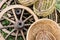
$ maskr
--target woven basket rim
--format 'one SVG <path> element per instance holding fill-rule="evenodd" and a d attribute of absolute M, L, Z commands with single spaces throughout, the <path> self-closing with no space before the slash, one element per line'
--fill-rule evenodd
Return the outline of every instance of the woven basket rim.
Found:
<path fill-rule="evenodd" d="M 21 1 L 25 3 L 27 2 Z M 26 3 L 32 2 L 30 1 Z M 36 0 L 36 1 L 37 1 L 38 0 Z"/>
<path fill-rule="evenodd" d="M 41 10 L 41 12 L 44 12 L 51 9 L 54 5 L 56 1 L 57 0 L 53 0 L 53 2 L 51 6 L 47 9 L 45 10 Z M 33 6 L 33 10 L 34 8 L 38 11 L 40 10 L 36 9 L 35 4 Z"/>
<path fill-rule="evenodd" d="M 33 1 L 34 2 L 30 1 L 26 2 L 22 1 L 23 2 L 20 1 L 19 3 L 23 4 L 25 6 L 29 6 L 35 3 L 37 0 Z M 18 1 L 19 1 L 20 0 L 18 0 Z"/>
<path fill-rule="evenodd" d="M 58 30 L 59 29 L 60 29 L 59 25 L 54 21 L 50 19 L 44 18 L 42 19 L 40 19 L 33 23 L 28 30 L 26 38 L 28 40 L 29 34 L 29 32 L 33 25 L 36 25 L 34 24 L 40 21 L 45 20 L 52 21 L 54 24 L 55 22 L 55 24 Z"/>

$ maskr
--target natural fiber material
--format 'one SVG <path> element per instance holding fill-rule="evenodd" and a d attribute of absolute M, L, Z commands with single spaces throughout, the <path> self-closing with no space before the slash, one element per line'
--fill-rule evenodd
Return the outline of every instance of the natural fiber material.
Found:
<path fill-rule="evenodd" d="M 35 3 L 37 0 L 18 0 L 19 2 L 20 3 L 25 6 L 29 6 Z"/>
<path fill-rule="evenodd" d="M 36 40 L 43 40 L 41 39 L 48 40 L 52 40 L 50 39 L 55 40 L 57 39 L 52 35 L 53 34 L 47 31 L 39 31 L 41 32 L 37 33 L 36 38 Z"/>
<path fill-rule="evenodd" d="M 49 19 L 41 19 L 37 21 L 31 25 L 27 33 L 27 40 L 60 40 L 60 28 L 56 22 Z"/>
<path fill-rule="evenodd" d="M 54 11 L 55 7 L 55 0 L 40 0 L 36 2 L 33 7 L 35 14 L 37 14 L 39 16 L 44 16 L 44 17 L 50 14 Z"/>

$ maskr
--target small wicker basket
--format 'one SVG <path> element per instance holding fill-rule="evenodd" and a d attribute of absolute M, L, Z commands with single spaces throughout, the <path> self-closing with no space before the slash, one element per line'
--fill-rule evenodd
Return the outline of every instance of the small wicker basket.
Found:
<path fill-rule="evenodd" d="M 56 22 L 49 19 L 41 19 L 37 21 L 31 25 L 27 33 L 27 40 L 60 40 L 60 28 Z"/>
<path fill-rule="evenodd" d="M 36 15 L 37 14 L 39 16 L 43 16 L 44 17 L 52 13 L 53 13 L 53 12 L 55 8 L 55 0 L 40 0 L 38 1 L 34 4 L 33 9 Z"/>
<path fill-rule="evenodd" d="M 37 0 L 18 0 L 19 2 L 20 3 L 25 6 L 29 6 L 35 3 Z"/>

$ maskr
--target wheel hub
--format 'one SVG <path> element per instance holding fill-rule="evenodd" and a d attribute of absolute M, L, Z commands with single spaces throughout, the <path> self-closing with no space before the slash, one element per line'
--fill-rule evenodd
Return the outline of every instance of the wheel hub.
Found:
<path fill-rule="evenodd" d="M 22 22 L 17 22 L 14 24 L 16 29 L 17 27 L 18 29 L 21 28 L 21 29 L 24 27 L 24 23 Z"/>
<path fill-rule="evenodd" d="M 27 7 L 25 7 L 21 5 L 12 5 L 6 8 L 2 11 L 1 11 L 0 15 L 1 13 L 0 18 L 3 18 L 9 21 L 10 23 L 10 24 L 6 26 L 2 25 L 2 22 L 0 22 L 3 27 L 0 28 L 0 30 L 1 28 L 3 32 L 8 34 L 6 36 L 5 39 L 9 40 L 7 38 L 11 35 L 16 37 L 15 40 L 19 39 L 18 38 L 18 36 L 22 36 L 24 40 L 25 40 L 25 36 L 29 27 L 32 23 L 38 19 L 38 18 L 34 13 L 32 10 Z M 20 9 L 21 10 L 21 14 L 18 15 L 15 13 L 20 13 L 20 11 L 18 11 L 16 12 L 16 9 Z M 7 14 L 7 16 L 4 15 Z M 32 20 L 28 20 L 31 19 L 32 18 Z M 9 14 L 9 15 L 8 16 L 8 14 Z M 27 17 L 27 15 L 28 15 L 28 16 Z M 19 18 L 18 19 L 18 17 L 19 17 Z M 13 38 L 13 40 L 14 40 L 14 39 Z"/>

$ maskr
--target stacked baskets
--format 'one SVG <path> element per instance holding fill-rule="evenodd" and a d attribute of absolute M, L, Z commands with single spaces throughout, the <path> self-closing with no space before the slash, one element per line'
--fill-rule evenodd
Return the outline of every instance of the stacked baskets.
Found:
<path fill-rule="evenodd" d="M 55 8 L 55 6 L 56 0 L 17 0 L 19 1 L 15 0 L 1 0 L 0 5 L 1 10 L 0 8 L 1 12 L 0 13 L 0 40 L 26 40 L 26 34 L 27 36 L 27 40 L 60 40 L 60 28 L 58 24 L 56 23 L 58 19 L 57 20 L 58 16 L 56 12 L 57 12 L 55 9 L 56 7 L 59 12 L 58 6 L 57 8 L 57 4 Z M 38 19 L 39 16 L 41 18 L 41 16 L 44 18 L 48 18 L 50 19 Z M 21 36 L 22 39 L 20 39 Z M 55 14 L 54 12 L 55 10 Z M 58 2 L 59 4 L 59 1 Z"/>

